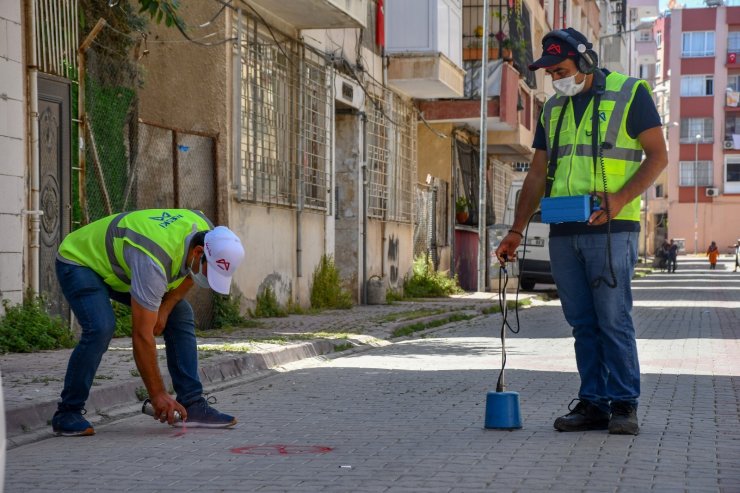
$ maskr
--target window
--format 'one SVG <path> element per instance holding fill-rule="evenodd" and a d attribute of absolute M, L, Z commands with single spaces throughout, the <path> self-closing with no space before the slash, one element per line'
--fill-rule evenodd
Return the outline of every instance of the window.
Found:
<path fill-rule="evenodd" d="M 658 31 L 657 30 L 655 38 L 656 44 L 659 50 L 662 46 L 662 31 Z"/>
<path fill-rule="evenodd" d="M 728 52 L 733 53 L 740 52 L 740 32 L 729 32 L 728 35 Z"/>
<path fill-rule="evenodd" d="M 713 182 L 712 177 L 712 161 L 680 161 L 680 169 L 679 186 L 695 186 L 695 175 L 696 177 L 696 186 L 712 186 Z"/>
<path fill-rule="evenodd" d="M 682 36 L 682 57 L 703 57 L 714 56 L 715 52 L 715 33 L 712 31 L 706 32 L 701 31 L 697 32 L 684 32 Z"/>
<path fill-rule="evenodd" d="M 656 78 L 662 78 L 662 63 L 660 62 L 656 62 L 655 67 Z"/>
<path fill-rule="evenodd" d="M 709 96 L 713 95 L 713 75 L 688 75 L 681 77 L 681 96 L 685 97 L 690 96 Z"/>
<path fill-rule="evenodd" d="M 649 30 L 640 30 L 639 33 L 638 41 L 643 42 L 648 42 L 652 40 L 652 32 Z"/>
<path fill-rule="evenodd" d="M 701 136 L 699 143 L 709 143 L 713 142 L 713 118 L 686 118 L 681 119 L 680 128 L 680 143 L 696 143 L 696 134 Z"/>
<path fill-rule="evenodd" d="M 740 155 L 727 155 L 725 158 L 724 181 L 724 193 L 740 193 Z"/>
<path fill-rule="evenodd" d="M 726 113 L 725 126 L 725 140 L 733 140 L 733 134 L 740 134 L 740 114 L 734 113 Z"/>
<path fill-rule="evenodd" d="M 237 164 L 239 198 L 244 200 L 288 207 L 304 207 L 317 210 L 327 210 L 329 204 L 327 197 L 331 134 L 331 101 L 327 89 L 329 75 L 324 58 L 308 50 L 300 50 L 296 43 L 285 42 L 282 50 L 269 39 L 260 39 L 241 47 L 243 64 L 241 70 L 241 158 Z M 294 67 L 303 67 L 303 76 L 299 75 Z"/>
<path fill-rule="evenodd" d="M 740 75 L 735 74 L 735 75 L 729 75 L 728 78 L 728 89 L 732 90 L 733 91 L 740 91 Z"/>
<path fill-rule="evenodd" d="M 664 197 L 664 186 L 661 184 L 656 184 L 655 187 L 655 196 L 656 198 L 660 198 Z"/>
<path fill-rule="evenodd" d="M 371 109 L 368 113 L 367 136 L 368 200 L 368 217 L 409 223 L 412 219 L 412 207 L 414 199 L 414 188 L 416 173 L 416 130 L 417 119 L 411 103 L 402 99 L 389 90 L 378 87 L 376 93 L 382 93 L 382 96 L 373 96 Z"/>

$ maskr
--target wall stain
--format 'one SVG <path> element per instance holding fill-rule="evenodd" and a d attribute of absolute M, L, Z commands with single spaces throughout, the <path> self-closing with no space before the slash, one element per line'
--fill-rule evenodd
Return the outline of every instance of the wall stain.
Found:
<path fill-rule="evenodd" d="M 389 284 L 396 289 L 398 287 L 399 273 L 399 247 L 400 239 L 393 234 L 389 236 L 388 245 L 387 259 L 389 268 Z"/>

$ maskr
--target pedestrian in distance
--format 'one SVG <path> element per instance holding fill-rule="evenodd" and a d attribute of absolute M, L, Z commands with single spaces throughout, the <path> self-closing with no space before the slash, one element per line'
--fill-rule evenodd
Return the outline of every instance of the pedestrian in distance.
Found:
<path fill-rule="evenodd" d="M 719 255 L 719 250 L 717 246 L 715 241 L 712 241 L 710 245 L 707 250 L 706 254 L 709 258 L 710 270 L 716 270 L 716 266 Z"/>
<path fill-rule="evenodd" d="M 737 272 L 738 268 L 740 268 L 740 240 L 739 238 L 734 246 L 735 252 L 735 266 L 733 272 Z"/>
<path fill-rule="evenodd" d="M 513 258 L 529 220 L 539 207 L 542 197 L 597 196 L 598 205 L 585 222 L 566 222 L 551 224 L 550 235 L 551 267 L 566 320 L 572 325 L 580 384 L 578 395 L 568 407 L 570 412 L 556 419 L 553 426 L 561 432 L 608 429 L 610 434 L 639 434 L 637 410 L 640 393 L 640 373 L 635 334 L 631 313 L 632 299 L 630 284 L 636 262 L 640 220 L 640 195 L 651 185 L 667 164 L 667 152 L 660 119 L 647 82 L 598 68 L 598 58 L 585 36 L 573 28 L 549 32 L 542 40 L 543 55 L 528 68 L 535 70 L 542 68 L 551 76 L 556 94 L 547 100 L 537 126 L 533 145 L 535 153 L 523 185 L 512 228 L 495 251 L 500 262 Z"/>
<path fill-rule="evenodd" d="M 174 425 L 185 423 L 190 427 L 227 428 L 236 424 L 236 419 L 213 408 L 203 396 L 203 388 L 198 375 L 198 363 L 193 310 L 184 297 L 193 284 L 224 294 L 229 294 L 232 276 L 244 257 L 244 250 L 239 238 L 225 226 L 216 227 L 199 211 L 180 209 L 157 209 L 119 213 L 93 222 L 69 234 L 60 245 L 56 262 L 56 274 L 64 295 L 82 329 L 80 340 L 70 356 L 60 401 L 52 420 L 53 433 L 64 436 L 82 436 L 95 434 L 93 427 L 83 416 L 85 403 L 102 357 L 109 345 L 115 329 L 115 318 L 110 299 L 132 306 L 133 356 L 152 403 L 155 419 Z M 177 398 L 167 393 L 159 370 L 155 337 L 164 336 L 168 369 Z"/>
<path fill-rule="evenodd" d="M 668 263 L 670 255 L 670 242 L 666 239 L 656 252 L 656 262 L 661 272 L 664 272 L 668 266 Z"/>
<path fill-rule="evenodd" d="M 674 242 L 674 239 L 670 239 L 669 252 L 667 266 L 668 272 L 675 273 L 677 266 L 678 244 Z"/>

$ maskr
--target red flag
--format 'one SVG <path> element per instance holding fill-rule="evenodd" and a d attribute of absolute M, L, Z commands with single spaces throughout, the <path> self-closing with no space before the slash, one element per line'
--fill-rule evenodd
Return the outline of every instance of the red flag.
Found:
<path fill-rule="evenodd" d="M 736 53 L 728 53 L 728 63 L 731 64 L 735 64 L 736 62 Z"/>
<path fill-rule="evenodd" d="M 384 7 L 383 0 L 377 0 L 376 21 L 376 43 L 378 46 L 385 47 L 385 30 L 384 11 Z"/>

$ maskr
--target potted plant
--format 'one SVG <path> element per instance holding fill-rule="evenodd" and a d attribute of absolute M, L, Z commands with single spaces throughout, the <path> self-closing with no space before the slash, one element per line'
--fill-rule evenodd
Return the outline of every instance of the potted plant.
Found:
<path fill-rule="evenodd" d="M 469 216 L 469 212 L 470 202 L 465 196 L 459 196 L 456 200 L 456 218 L 457 222 L 462 224 L 468 221 Z"/>

